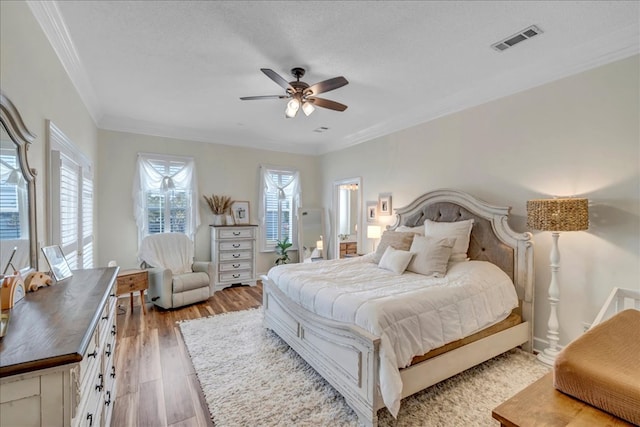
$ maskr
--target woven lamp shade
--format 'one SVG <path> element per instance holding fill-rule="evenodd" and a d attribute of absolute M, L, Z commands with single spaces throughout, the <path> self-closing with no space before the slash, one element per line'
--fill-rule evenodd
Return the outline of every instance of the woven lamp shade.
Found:
<path fill-rule="evenodd" d="M 531 200 L 527 201 L 527 226 L 532 229 L 544 231 L 574 231 L 587 230 L 589 225 L 588 212 L 588 199 L 580 198 L 558 198 L 556 199 L 545 199 Z"/>

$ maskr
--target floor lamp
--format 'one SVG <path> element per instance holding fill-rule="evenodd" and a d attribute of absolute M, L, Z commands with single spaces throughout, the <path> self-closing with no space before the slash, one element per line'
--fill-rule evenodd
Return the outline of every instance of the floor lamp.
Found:
<path fill-rule="evenodd" d="M 543 199 L 527 201 L 527 226 L 532 229 L 544 231 L 552 231 L 552 246 L 550 254 L 551 278 L 549 289 L 550 316 L 548 323 L 548 331 L 547 335 L 549 346 L 538 354 L 538 360 L 547 365 L 552 366 L 559 351 L 558 346 L 560 326 L 557 313 L 560 291 L 557 275 L 560 264 L 560 254 L 558 248 L 558 240 L 560 231 L 578 231 L 588 229 L 588 200 L 583 198 L 558 198 L 556 199 Z"/>

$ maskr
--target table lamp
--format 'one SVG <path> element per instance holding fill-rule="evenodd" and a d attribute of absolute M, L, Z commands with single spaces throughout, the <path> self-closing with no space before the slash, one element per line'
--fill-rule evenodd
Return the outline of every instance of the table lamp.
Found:
<path fill-rule="evenodd" d="M 373 250 L 375 253 L 376 248 L 375 247 L 375 240 L 380 239 L 381 235 L 381 227 L 377 225 L 368 225 L 367 228 L 367 238 L 370 239 L 374 239 L 373 246 Z"/>

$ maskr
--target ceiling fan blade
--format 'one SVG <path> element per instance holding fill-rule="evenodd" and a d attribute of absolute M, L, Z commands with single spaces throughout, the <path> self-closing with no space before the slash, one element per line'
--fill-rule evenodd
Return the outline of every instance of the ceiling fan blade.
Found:
<path fill-rule="evenodd" d="M 349 83 L 343 76 L 337 77 L 320 82 L 313 85 L 304 90 L 304 94 L 315 95 L 333 90 L 341 87 Z"/>
<path fill-rule="evenodd" d="M 261 68 L 261 71 L 280 86 L 286 90 L 290 90 L 294 92 L 295 92 L 295 89 L 291 86 L 287 80 L 286 80 L 273 70 L 265 68 Z"/>
<path fill-rule="evenodd" d="M 254 100 L 273 99 L 280 99 L 287 98 L 287 96 L 281 95 L 268 95 L 264 96 L 256 96 L 240 97 L 241 100 Z"/>
<path fill-rule="evenodd" d="M 338 111 L 343 111 L 347 109 L 347 106 L 338 102 L 321 98 L 311 97 L 307 98 L 307 100 L 312 102 L 315 105 L 321 107 Z"/>

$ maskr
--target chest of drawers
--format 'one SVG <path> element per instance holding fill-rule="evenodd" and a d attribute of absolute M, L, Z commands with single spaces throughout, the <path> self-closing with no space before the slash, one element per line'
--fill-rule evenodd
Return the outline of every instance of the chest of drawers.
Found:
<path fill-rule="evenodd" d="M 357 242 L 340 242 L 340 258 L 343 258 L 351 256 L 356 256 L 357 254 Z"/>
<path fill-rule="evenodd" d="M 12 309 L 10 328 L 0 347 L 0 426 L 110 426 L 116 391 L 115 351 L 116 339 L 116 277 L 118 268 L 74 270 L 71 278 L 29 294 Z"/>
<path fill-rule="evenodd" d="M 214 285 L 216 291 L 234 284 L 242 284 L 255 286 L 257 282 L 257 277 L 255 264 L 256 256 L 256 248 L 257 226 L 253 225 L 245 226 L 211 226 L 211 256 L 215 272 Z"/>

